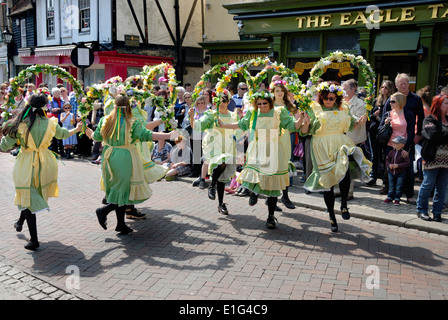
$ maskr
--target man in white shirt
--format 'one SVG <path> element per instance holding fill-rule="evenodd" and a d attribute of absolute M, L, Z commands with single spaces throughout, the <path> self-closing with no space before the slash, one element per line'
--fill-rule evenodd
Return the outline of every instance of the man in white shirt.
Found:
<path fill-rule="evenodd" d="M 351 79 L 342 83 L 342 87 L 347 95 L 344 98 L 348 105 L 350 110 L 351 115 L 357 120 L 355 126 L 352 131 L 347 132 L 347 136 L 349 136 L 358 147 L 365 142 L 367 138 L 366 127 L 366 112 L 365 105 L 364 101 L 358 98 L 356 94 L 357 89 L 358 85 L 356 79 Z"/>

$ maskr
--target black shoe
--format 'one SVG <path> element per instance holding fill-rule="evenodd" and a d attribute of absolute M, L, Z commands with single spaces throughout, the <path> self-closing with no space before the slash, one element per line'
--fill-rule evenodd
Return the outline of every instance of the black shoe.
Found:
<path fill-rule="evenodd" d="M 295 205 L 291 202 L 289 198 L 285 198 L 281 197 L 281 201 L 286 208 L 291 209 L 295 209 Z"/>
<path fill-rule="evenodd" d="M 205 179 L 201 179 L 201 182 L 200 180 L 198 187 L 200 188 L 198 189 L 203 189 L 207 188 L 206 184 Z"/>
<path fill-rule="evenodd" d="M 29 250 L 33 250 L 33 251 L 37 249 L 40 245 L 38 241 L 29 241 L 25 244 L 24 248 Z"/>
<path fill-rule="evenodd" d="M 14 228 L 15 228 L 17 232 L 21 232 L 22 231 L 23 223 L 21 224 L 20 225 L 19 221 L 18 221 L 14 223 Z"/>
<path fill-rule="evenodd" d="M 442 221 L 441 216 L 441 214 L 434 214 L 433 221 L 437 222 L 441 222 Z"/>
<path fill-rule="evenodd" d="M 246 188 L 242 187 L 242 188 L 238 195 L 241 196 L 245 196 L 249 195 L 249 190 Z"/>
<path fill-rule="evenodd" d="M 336 232 L 338 231 L 338 227 L 337 223 L 335 219 L 331 219 L 330 222 L 330 228 L 332 232 Z"/>
<path fill-rule="evenodd" d="M 193 181 L 192 185 L 193 187 L 197 187 L 201 181 L 202 180 L 201 177 L 198 177 L 197 179 Z"/>
<path fill-rule="evenodd" d="M 342 218 L 345 220 L 349 220 L 350 218 L 350 214 L 348 210 L 348 208 L 342 208 L 341 211 Z"/>
<path fill-rule="evenodd" d="M 98 208 L 97 210 L 96 208 L 96 213 L 98 221 L 101 226 L 104 230 L 107 230 L 107 214 L 104 213 L 102 209 L 104 208 Z"/>
<path fill-rule="evenodd" d="M 266 227 L 270 229 L 274 229 L 276 226 L 276 222 L 278 222 L 278 221 L 273 215 L 269 215 L 271 216 L 268 216 L 268 218 L 266 222 Z"/>
<path fill-rule="evenodd" d="M 216 190 L 214 186 L 210 185 L 208 189 L 208 198 L 211 200 L 215 200 L 216 198 Z"/>
<path fill-rule="evenodd" d="M 376 179 L 372 179 L 370 180 L 365 184 L 368 186 L 372 186 L 376 185 Z"/>
<path fill-rule="evenodd" d="M 251 192 L 249 196 L 249 205 L 252 206 L 256 205 L 256 204 L 258 200 L 258 194 L 257 194 L 253 192 Z"/>
<path fill-rule="evenodd" d="M 102 200 L 102 204 L 105 205 L 109 204 L 108 203 L 107 200 L 108 199 L 104 197 Z"/>
<path fill-rule="evenodd" d="M 130 228 L 126 225 L 122 225 L 124 226 L 117 226 L 115 230 L 116 231 L 118 231 L 120 235 L 125 235 L 129 234 L 133 232 L 133 229 Z"/>
<path fill-rule="evenodd" d="M 426 214 L 420 214 L 420 218 L 425 221 L 432 221 L 432 219 Z"/>
<path fill-rule="evenodd" d="M 219 204 L 218 207 L 218 212 L 224 215 L 228 215 L 228 211 L 227 207 L 225 203 L 221 203 L 223 204 Z"/>
<path fill-rule="evenodd" d="M 145 219 L 147 216 L 147 214 L 144 214 L 142 213 L 134 207 L 134 208 L 126 210 L 126 218 L 129 219 Z"/>

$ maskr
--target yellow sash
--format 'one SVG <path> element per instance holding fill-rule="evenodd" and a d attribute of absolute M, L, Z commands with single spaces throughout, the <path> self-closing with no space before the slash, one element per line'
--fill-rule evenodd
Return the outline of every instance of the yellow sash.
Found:
<path fill-rule="evenodd" d="M 26 207 L 30 207 L 30 191 L 31 185 L 41 193 L 46 202 L 49 197 L 58 197 L 59 190 L 57 182 L 58 170 L 56 158 L 48 148 L 56 131 L 57 122 L 57 118 L 48 119 L 47 129 L 39 148 L 37 148 L 31 134 L 29 134 L 28 141 L 28 148 L 22 147 L 21 151 L 17 157 L 13 172 L 13 177 L 16 190 L 15 205 Z M 23 122 L 19 125 L 18 132 L 24 138 L 29 127 Z"/>

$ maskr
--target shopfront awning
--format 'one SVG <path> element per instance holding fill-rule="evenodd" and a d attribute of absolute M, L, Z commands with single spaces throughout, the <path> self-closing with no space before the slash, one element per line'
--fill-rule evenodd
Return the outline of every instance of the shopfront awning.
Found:
<path fill-rule="evenodd" d="M 35 51 L 35 56 L 40 57 L 61 56 L 70 56 L 72 51 L 75 46 L 73 45 L 67 45 L 69 46 L 65 46 L 45 47 L 36 47 L 34 51 Z"/>
<path fill-rule="evenodd" d="M 385 52 L 408 51 L 416 51 L 418 46 L 420 31 L 393 31 L 391 32 L 381 32 L 376 36 L 374 45 L 373 50 L 375 52 Z"/>

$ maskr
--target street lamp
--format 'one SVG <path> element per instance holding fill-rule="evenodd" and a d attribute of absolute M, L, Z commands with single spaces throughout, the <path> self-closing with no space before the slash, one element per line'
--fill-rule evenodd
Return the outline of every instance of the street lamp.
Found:
<path fill-rule="evenodd" d="M 10 44 L 13 40 L 13 35 L 10 31 L 9 33 L 9 29 L 6 27 L 2 34 L 3 35 L 3 39 L 7 46 L 7 64 L 8 82 L 10 78 L 10 71 L 9 60 L 10 62 L 9 56 L 10 58 L 9 50 L 9 46 Z"/>

